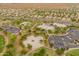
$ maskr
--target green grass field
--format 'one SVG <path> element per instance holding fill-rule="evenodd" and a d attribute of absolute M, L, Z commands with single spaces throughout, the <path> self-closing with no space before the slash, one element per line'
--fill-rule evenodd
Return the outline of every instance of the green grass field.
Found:
<path fill-rule="evenodd" d="M 64 55 L 68 56 L 79 56 L 79 49 L 75 49 L 71 50 Z"/>
<path fill-rule="evenodd" d="M 4 46 L 5 42 L 4 43 L 4 38 L 1 34 L 0 36 L 0 52 L 1 52 Z"/>
<path fill-rule="evenodd" d="M 30 56 L 56 56 L 57 55 L 55 51 L 54 50 L 43 47 L 41 47 L 33 51 L 28 54 Z"/>

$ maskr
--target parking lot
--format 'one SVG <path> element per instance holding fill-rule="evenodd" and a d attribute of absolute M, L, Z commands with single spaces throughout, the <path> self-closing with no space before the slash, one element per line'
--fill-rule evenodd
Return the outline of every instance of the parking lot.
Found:
<path fill-rule="evenodd" d="M 70 29 L 68 32 L 68 34 L 63 36 L 54 36 L 54 35 L 49 37 L 48 41 L 49 39 L 49 44 L 52 44 L 54 48 L 65 48 L 63 49 L 72 48 L 78 48 L 79 46 L 79 30 L 74 29 Z"/>

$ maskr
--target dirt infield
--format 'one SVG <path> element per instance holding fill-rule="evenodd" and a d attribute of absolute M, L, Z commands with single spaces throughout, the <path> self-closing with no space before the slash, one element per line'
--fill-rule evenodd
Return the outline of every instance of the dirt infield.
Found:
<path fill-rule="evenodd" d="M 79 5 L 79 4 L 70 4 L 66 3 L 68 4 L 64 3 L 0 3 L 0 8 L 69 8 L 73 5 Z"/>

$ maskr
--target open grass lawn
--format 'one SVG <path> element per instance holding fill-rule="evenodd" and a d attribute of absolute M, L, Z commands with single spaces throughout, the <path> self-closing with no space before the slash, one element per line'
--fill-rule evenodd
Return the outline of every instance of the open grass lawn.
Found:
<path fill-rule="evenodd" d="M 32 55 L 36 56 L 44 56 L 46 54 L 46 50 L 44 48 L 40 48 L 42 49 L 38 49 L 40 50 L 38 51 Z"/>
<path fill-rule="evenodd" d="M 71 50 L 64 55 L 68 56 L 79 56 L 79 49 L 75 49 Z"/>
<path fill-rule="evenodd" d="M 56 56 L 57 55 L 54 50 L 49 49 L 47 48 L 41 47 L 39 48 L 34 51 L 33 51 L 27 55 L 36 56 L 53 56 L 51 55 Z"/>
<path fill-rule="evenodd" d="M 4 38 L 1 34 L 0 36 L 0 52 L 1 52 L 4 46 L 5 42 L 4 43 Z"/>

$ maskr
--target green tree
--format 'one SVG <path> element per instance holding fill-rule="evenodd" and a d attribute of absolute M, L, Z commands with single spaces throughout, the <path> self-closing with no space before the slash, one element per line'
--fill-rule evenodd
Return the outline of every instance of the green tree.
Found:
<path fill-rule="evenodd" d="M 61 49 L 56 49 L 56 53 L 59 55 L 62 55 L 63 54 L 65 49 L 63 48 L 59 48 Z"/>
<path fill-rule="evenodd" d="M 47 53 L 46 52 L 45 48 L 41 48 L 41 49 L 32 55 L 37 56 L 43 56 Z"/>
<path fill-rule="evenodd" d="M 28 44 L 27 48 L 30 49 L 32 48 L 32 45 L 30 44 Z"/>

